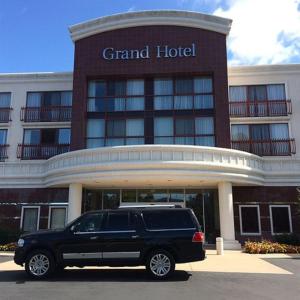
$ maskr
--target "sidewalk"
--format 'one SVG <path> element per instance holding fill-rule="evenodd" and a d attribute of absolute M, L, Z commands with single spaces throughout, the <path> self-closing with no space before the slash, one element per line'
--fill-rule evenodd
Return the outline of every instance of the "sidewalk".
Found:
<path fill-rule="evenodd" d="M 203 261 L 183 264 L 177 264 L 176 269 L 181 270 L 197 272 L 208 272 L 249 273 L 272 274 L 280 274 L 291 275 L 292 273 L 271 263 L 266 261 L 267 258 L 278 258 L 285 259 L 300 258 L 300 255 L 272 254 L 265 254 L 267 255 L 260 254 L 256 255 L 243 253 L 240 251 L 225 251 L 225 255 L 216 255 L 216 250 L 207 250 L 207 259 Z M 11 259 L 5 262 L 0 263 L 0 271 L 23 270 L 21 266 L 16 265 L 13 261 L 13 252 L 0 252 L 0 258 L 3 257 Z M 93 269 L 103 269 L 109 267 L 87 267 Z M 145 268 L 141 266 L 136 268 Z"/>

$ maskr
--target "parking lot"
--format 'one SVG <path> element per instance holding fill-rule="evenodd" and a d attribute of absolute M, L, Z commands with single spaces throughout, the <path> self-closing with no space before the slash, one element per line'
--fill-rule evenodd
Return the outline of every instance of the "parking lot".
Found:
<path fill-rule="evenodd" d="M 12 262 L 12 256 L 1 254 L 0 259 L 0 300 L 23 298 L 21 299 L 120 299 L 124 300 L 159 299 L 269 299 L 299 299 L 300 289 L 300 256 L 274 255 L 250 255 L 234 251 L 227 251 L 224 256 L 217 256 L 211 249 L 205 262 L 178 265 L 174 276 L 168 280 L 163 282 L 151 280 L 142 268 L 87 268 L 83 269 L 69 268 L 62 273 L 53 276 L 49 279 L 44 281 L 33 281 L 28 278 L 23 270 Z"/>

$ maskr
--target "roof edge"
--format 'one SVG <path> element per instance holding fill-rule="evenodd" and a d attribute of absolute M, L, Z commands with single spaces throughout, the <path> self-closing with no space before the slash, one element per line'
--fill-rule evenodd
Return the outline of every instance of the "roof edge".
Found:
<path fill-rule="evenodd" d="M 257 74 L 270 74 L 279 73 L 277 74 L 284 73 L 300 73 L 300 64 L 298 63 L 291 63 L 289 64 L 282 64 L 260 65 L 256 65 L 234 66 L 229 66 L 228 69 L 228 75 L 229 77 L 236 76 L 241 76 L 245 75 L 249 76 Z"/>
<path fill-rule="evenodd" d="M 232 20 L 224 18 L 192 11 L 168 10 L 148 10 L 150 11 L 129 12 L 106 16 L 70 26 L 69 29 L 73 42 L 100 33 L 117 29 L 141 26 L 154 25 L 170 25 L 190 27 L 204 29 L 217 32 L 223 34 L 228 35 L 231 27 Z"/>

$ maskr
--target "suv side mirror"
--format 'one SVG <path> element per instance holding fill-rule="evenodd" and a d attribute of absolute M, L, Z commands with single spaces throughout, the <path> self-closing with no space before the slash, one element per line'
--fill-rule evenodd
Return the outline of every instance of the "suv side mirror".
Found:
<path fill-rule="evenodd" d="M 73 234 L 80 231 L 80 223 L 79 223 L 72 225 L 70 228 L 70 230 Z"/>

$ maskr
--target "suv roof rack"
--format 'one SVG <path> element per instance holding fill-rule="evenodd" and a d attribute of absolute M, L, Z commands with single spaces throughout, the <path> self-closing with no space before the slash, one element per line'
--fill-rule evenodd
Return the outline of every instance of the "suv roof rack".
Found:
<path fill-rule="evenodd" d="M 118 207 L 119 209 L 130 208 L 182 208 L 182 206 L 178 204 L 143 204 L 139 205 L 121 205 Z"/>

